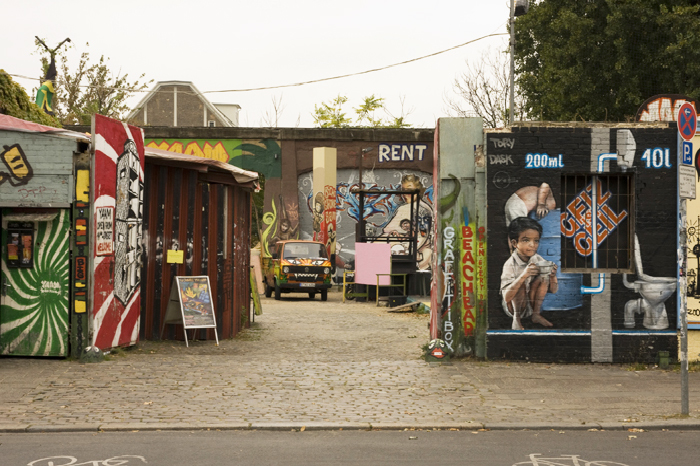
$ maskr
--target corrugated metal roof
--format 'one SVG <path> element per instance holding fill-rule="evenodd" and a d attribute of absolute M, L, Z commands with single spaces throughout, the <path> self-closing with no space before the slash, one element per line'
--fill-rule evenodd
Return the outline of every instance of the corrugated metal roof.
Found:
<path fill-rule="evenodd" d="M 77 140 L 90 141 L 90 137 L 88 134 L 57 128 L 47 126 L 24 120 L 4 114 L 0 114 L 0 130 L 25 132 L 34 133 L 44 133 L 62 137 L 69 137 Z"/>
<path fill-rule="evenodd" d="M 145 152 L 146 158 L 158 160 L 195 164 L 206 168 L 202 171 L 206 171 L 210 168 L 214 168 L 218 171 L 223 171 L 227 172 L 233 176 L 236 182 L 243 185 L 252 183 L 256 190 L 259 189 L 258 181 L 259 177 L 257 172 L 248 171 L 232 165 L 211 159 L 153 148 L 146 147 Z"/>

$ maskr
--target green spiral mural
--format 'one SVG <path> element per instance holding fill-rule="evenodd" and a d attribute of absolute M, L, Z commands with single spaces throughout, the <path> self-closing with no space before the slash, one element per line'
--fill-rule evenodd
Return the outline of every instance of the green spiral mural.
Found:
<path fill-rule="evenodd" d="M 3 354 L 34 356 L 65 356 L 68 351 L 67 339 L 69 311 L 68 307 L 69 285 L 69 220 L 68 211 L 61 209 L 52 220 L 34 221 L 33 268 L 10 268 L 4 255 L 2 262 L 2 275 L 5 291 L 0 300 L 0 349 Z M 2 239 L 3 251 L 7 251 L 8 232 L 3 230 Z M 2 215 L 7 215 L 9 210 L 5 210 Z"/>

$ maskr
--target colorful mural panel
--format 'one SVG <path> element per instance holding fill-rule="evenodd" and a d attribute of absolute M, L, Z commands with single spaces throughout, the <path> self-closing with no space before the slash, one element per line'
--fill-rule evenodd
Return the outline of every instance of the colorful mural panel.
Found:
<path fill-rule="evenodd" d="M 3 209 L 2 214 L 2 282 L 4 286 L 0 300 L 0 353 L 7 355 L 38 356 L 65 356 L 68 352 L 69 281 L 70 264 L 69 259 L 70 215 L 67 209 L 53 209 L 40 212 L 22 212 L 11 209 Z"/>
<path fill-rule="evenodd" d="M 243 169 L 255 171 L 261 174 L 266 178 L 279 178 L 281 174 L 281 149 L 279 143 L 272 139 L 245 140 L 241 139 L 182 139 L 158 138 L 145 140 L 147 147 L 213 159 L 222 162 L 226 162 Z"/>
<path fill-rule="evenodd" d="M 95 237 L 95 246 L 93 251 L 94 277 L 92 308 L 93 327 L 92 344 L 102 349 L 135 344 L 138 337 L 139 327 L 143 209 L 144 153 L 143 133 L 141 129 L 96 114 L 93 123 L 94 151 L 94 180 L 93 231 L 100 234 L 100 238 Z"/>
<path fill-rule="evenodd" d="M 399 170 L 376 169 L 362 175 L 364 189 L 395 190 L 402 189 L 422 189 L 423 195 L 419 204 L 419 214 L 416 222 L 419 235 L 417 250 L 418 268 L 426 270 L 430 268 L 433 250 L 432 236 L 433 232 L 433 191 L 429 175 L 419 172 L 410 172 Z M 336 259 L 337 267 L 354 267 L 356 225 L 360 218 L 358 194 L 352 193 L 353 188 L 359 187 L 358 172 L 350 169 L 339 169 L 337 176 L 338 181 L 335 193 L 336 248 Z M 410 205 L 405 197 L 399 195 L 379 194 L 366 197 L 363 216 L 368 234 L 379 236 L 392 236 L 405 235 L 410 227 L 406 222 L 410 217 Z M 300 221 L 300 239 L 314 239 L 315 222 L 323 217 L 314 216 L 314 208 L 317 203 L 312 191 L 312 175 L 309 171 L 298 178 L 299 202 L 305 212 Z M 320 202 L 329 202 L 328 191 L 324 197 L 319 197 Z M 401 248 L 402 243 L 397 242 L 394 247 Z"/>
<path fill-rule="evenodd" d="M 659 350 L 675 350 L 675 318 L 676 313 L 675 256 L 676 170 L 671 163 L 649 164 L 647 153 L 673 151 L 676 131 L 652 129 L 588 128 L 553 129 L 534 127 L 505 135 L 501 133 L 488 135 L 489 275 L 489 356 L 496 358 L 541 360 L 589 360 L 598 361 L 653 360 Z"/>

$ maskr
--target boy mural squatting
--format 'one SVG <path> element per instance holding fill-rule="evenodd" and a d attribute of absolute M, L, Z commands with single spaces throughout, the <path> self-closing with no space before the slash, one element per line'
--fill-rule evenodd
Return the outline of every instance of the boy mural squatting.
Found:
<path fill-rule="evenodd" d="M 558 283 L 556 275 L 557 266 L 553 264 L 551 272 L 547 275 L 540 274 L 540 269 L 537 263 L 546 262 L 537 252 L 543 227 L 535 220 L 525 217 L 520 217 L 512 220 L 508 228 L 508 238 L 513 250 L 511 257 L 504 263 L 501 279 L 501 289 L 504 311 L 513 319 L 512 330 L 523 330 L 521 319 L 532 315 L 532 322 L 547 327 L 552 327 L 553 324 L 540 315 L 542 304 L 547 292 L 556 293 L 558 289 Z"/>

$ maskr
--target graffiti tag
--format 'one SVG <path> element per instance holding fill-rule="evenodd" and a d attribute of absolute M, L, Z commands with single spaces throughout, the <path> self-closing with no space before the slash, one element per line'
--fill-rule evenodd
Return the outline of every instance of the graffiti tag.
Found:
<path fill-rule="evenodd" d="M 585 460 L 577 455 L 563 455 L 558 458 L 545 458 L 539 453 L 534 453 L 529 455 L 529 461 L 516 463 L 512 466 L 555 466 L 553 465 L 562 466 L 628 466 L 626 464 L 600 460 L 592 461 Z"/>
<path fill-rule="evenodd" d="M 0 158 L 8 171 L 0 171 L 0 186 L 6 181 L 9 181 L 12 186 L 18 186 L 25 185 L 30 181 L 33 176 L 33 171 L 24 152 L 19 144 L 15 144 L 11 146 L 4 146 L 4 151 L 0 154 Z"/>
<path fill-rule="evenodd" d="M 493 181 L 494 186 L 499 189 L 503 189 L 508 188 L 512 184 L 516 183 L 518 180 L 512 177 L 506 172 L 501 171 L 494 174 Z"/>
<path fill-rule="evenodd" d="M 534 168 L 563 168 L 564 166 L 562 154 L 559 154 L 558 157 L 550 156 L 546 153 L 542 154 L 535 153 L 535 154 L 528 153 L 526 156 L 526 164 L 525 168 L 529 169 Z"/>
<path fill-rule="evenodd" d="M 54 294 L 61 295 L 61 286 L 59 282 L 53 281 L 41 280 L 41 293 L 43 294 L 50 293 Z"/>
<path fill-rule="evenodd" d="M 454 287 L 455 283 L 454 278 L 454 252 L 455 230 L 452 226 L 446 226 L 443 231 L 443 249 L 445 253 L 443 261 L 443 274 L 444 292 L 442 300 L 443 330 L 443 340 L 447 347 L 453 352 L 453 337 L 454 325 L 452 321 L 452 300 L 454 296 Z"/>
<path fill-rule="evenodd" d="M 666 95 L 653 97 L 646 101 L 638 110 L 636 117 L 636 121 L 675 121 L 679 110 L 686 102 L 697 107 L 694 100 L 681 95 Z"/>
<path fill-rule="evenodd" d="M 393 161 L 394 162 L 400 161 L 401 162 L 418 160 L 419 161 L 423 161 L 427 145 L 423 144 L 395 144 L 391 145 L 385 144 L 380 144 L 378 152 L 378 160 L 380 163 Z"/>
<path fill-rule="evenodd" d="M 96 226 L 95 230 L 96 248 L 96 255 L 101 256 L 108 255 L 113 253 L 113 213 L 114 209 L 111 207 L 101 207 L 96 209 Z"/>
<path fill-rule="evenodd" d="M 670 152 L 669 148 L 655 148 L 653 149 L 646 149 L 643 154 L 641 160 L 645 162 L 647 168 L 671 168 L 672 166 L 670 159 Z M 691 156 L 691 162 L 692 160 L 692 154 Z"/>
<path fill-rule="evenodd" d="M 513 138 L 492 138 L 491 140 L 493 143 L 495 148 L 510 148 L 510 149 L 514 148 L 515 143 L 515 139 Z"/>
<path fill-rule="evenodd" d="M 43 187 L 31 188 L 22 188 L 17 190 L 17 191 L 23 199 L 28 199 L 30 198 L 35 199 L 45 193 L 45 192 L 49 192 L 48 188 Z M 55 194 L 57 191 L 53 190 L 51 192 Z M 0 180 L 0 184 L 2 183 Z"/>
<path fill-rule="evenodd" d="M 462 226 L 461 250 L 462 256 L 461 260 L 462 264 L 462 306 L 464 334 L 466 338 L 472 335 L 475 327 L 475 317 L 473 311 L 475 304 L 474 284 L 475 278 L 475 260 L 472 252 L 473 248 L 474 238 L 473 223 Z"/>
<path fill-rule="evenodd" d="M 489 160 L 489 164 L 492 165 L 500 165 L 504 164 L 506 165 L 510 165 L 514 164 L 513 160 L 512 159 L 512 155 L 490 155 L 488 156 Z"/>
<path fill-rule="evenodd" d="M 576 198 L 567 205 L 566 211 L 561 213 L 561 230 L 563 235 L 568 238 L 572 238 L 576 251 L 583 257 L 591 256 L 593 248 L 592 239 L 592 208 L 593 202 L 591 198 L 592 184 L 589 184 Z M 597 237 L 599 246 L 609 236 L 628 215 L 627 210 L 622 210 L 619 214 L 614 212 L 608 203 L 612 196 L 612 192 L 608 191 L 598 198 L 597 220 Z M 602 193 L 602 183 L 597 181 L 597 192 Z"/>
<path fill-rule="evenodd" d="M 103 460 L 92 460 L 80 463 L 78 463 L 78 458 L 71 456 L 54 456 L 37 460 L 31 462 L 26 466 L 121 466 L 129 464 L 130 460 L 139 460 L 143 463 L 147 463 L 146 459 L 142 456 L 134 455 L 121 455 Z"/>
<path fill-rule="evenodd" d="M 201 146 L 195 141 L 190 142 L 185 145 L 179 141 L 169 143 L 164 140 L 159 144 L 154 141 L 149 142 L 146 147 L 155 148 L 188 155 L 192 155 L 224 162 L 228 162 L 231 157 L 223 145 L 221 141 L 218 142 L 213 145 L 207 141 Z"/>

